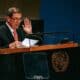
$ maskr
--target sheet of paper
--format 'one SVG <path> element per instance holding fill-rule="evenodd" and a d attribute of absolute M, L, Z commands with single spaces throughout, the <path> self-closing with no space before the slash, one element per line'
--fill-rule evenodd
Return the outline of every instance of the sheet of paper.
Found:
<path fill-rule="evenodd" d="M 38 43 L 38 40 L 36 40 L 32 39 L 26 38 L 22 41 L 22 45 L 26 47 L 30 47 L 36 45 L 34 44 Z"/>

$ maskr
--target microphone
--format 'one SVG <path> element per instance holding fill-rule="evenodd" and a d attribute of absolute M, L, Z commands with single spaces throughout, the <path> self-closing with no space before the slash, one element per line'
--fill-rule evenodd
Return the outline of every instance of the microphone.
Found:
<path fill-rule="evenodd" d="M 40 33 L 42 32 L 38 32 L 36 33 L 31 34 L 34 35 L 46 35 L 57 34 L 65 34 L 70 32 L 44 32 Z"/>
<path fill-rule="evenodd" d="M 36 40 L 42 41 L 43 40 L 40 34 L 38 33 L 34 33 L 30 34 L 27 34 L 28 37 L 34 39 L 38 39 Z"/>
<path fill-rule="evenodd" d="M 70 32 L 38 32 L 36 33 L 28 34 L 30 38 L 31 37 L 36 39 L 40 39 L 38 40 L 42 41 L 44 36 L 51 36 L 57 34 L 63 34 L 65 35 Z"/>

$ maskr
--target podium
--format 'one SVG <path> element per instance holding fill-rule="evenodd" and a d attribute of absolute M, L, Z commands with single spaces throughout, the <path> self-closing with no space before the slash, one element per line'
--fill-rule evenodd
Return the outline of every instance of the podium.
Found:
<path fill-rule="evenodd" d="M 44 80 L 49 80 L 49 76 L 50 78 L 48 67 L 49 69 L 48 64 L 47 60 L 46 62 L 47 58 L 47 55 L 46 55 L 48 51 L 50 51 L 54 52 L 56 50 L 61 50 L 65 49 L 74 48 L 78 47 L 78 43 L 68 42 L 70 43 L 61 44 L 57 44 L 47 45 L 43 45 L 37 46 L 26 48 L 21 48 L 9 49 L 11 48 L 0 49 L 0 54 L 5 55 L 10 54 L 8 55 L 19 54 L 17 53 L 23 54 L 23 60 L 24 66 L 25 78 L 28 79 L 37 80 L 41 80 L 46 79 Z M 36 58 L 35 56 L 33 57 L 29 56 L 32 54 L 34 55 L 37 54 L 37 56 Z M 34 58 L 33 59 L 35 63 L 32 63 L 30 58 Z M 36 62 L 37 59 L 40 59 L 40 62 Z M 39 70 L 38 70 L 36 66 L 38 66 Z M 39 54 L 41 54 L 41 57 L 38 55 Z M 30 67 L 33 66 L 32 70 Z M 30 57 L 29 58 L 29 59 L 26 58 Z M 28 59 L 29 62 L 27 62 Z M 38 65 L 33 65 L 36 64 Z M 29 70 L 31 69 L 31 71 Z"/>

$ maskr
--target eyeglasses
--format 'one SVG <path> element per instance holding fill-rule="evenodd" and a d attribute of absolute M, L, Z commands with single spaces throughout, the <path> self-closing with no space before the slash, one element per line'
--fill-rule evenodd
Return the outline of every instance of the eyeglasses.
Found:
<path fill-rule="evenodd" d="M 11 17 L 9 17 L 13 20 L 17 20 L 18 21 L 22 20 L 22 18 L 14 17 L 15 18 Z"/>

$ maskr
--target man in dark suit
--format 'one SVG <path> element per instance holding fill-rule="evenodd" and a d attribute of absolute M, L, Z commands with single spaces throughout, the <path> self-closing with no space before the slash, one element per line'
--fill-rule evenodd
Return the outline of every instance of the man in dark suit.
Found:
<path fill-rule="evenodd" d="M 42 67 L 44 66 L 42 65 L 47 66 L 46 57 L 44 52 L 39 53 L 42 54 L 41 56 L 37 54 L 40 54 L 35 52 L 34 51 L 35 55 L 28 55 L 30 54 L 26 55 L 25 53 L 23 54 L 19 53 L 21 54 L 17 53 L 19 54 L 12 54 L 0 55 L 0 80 L 25 80 L 29 77 L 38 78 L 36 77 L 41 78 L 42 78 L 47 75 L 47 71 L 48 73 L 47 68 L 49 67 Z M 22 42 L 26 36 L 28 38 L 41 40 L 42 39 L 38 36 L 32 35 L 32 30 L 31 21 L 27 18 L 25 18 L 23 22 L 24 25 L 20 26 L 22 27 L 19 27 L 21 22 L 22 14 L 19 9 L 15 7 L 11 7 L 10 9 L 9 7 L 7 14 L 5 18 L 6 18 L 5 24 L 1 25 L 0 28 L 0 48 L 11 48 L 11 49 L 15 48 L 19 48 L 24 47 L 22 44 Z M 27 60 L 25 59 L 28 58 Z M 30 75 L 29 73 L 30 71 Z M 44 72 L 44 76 L 43 74 Z"/>
<path fill-rule="evenodd" d="M 15 7 L 10 7 L 12 8 L 9 8 L 6 16 L 6 20 L 5 24 L 4 24 L 0 26 L 0 48 L 12 48 L 10 49 L 15 48 L 23 47 L 22 43 L 21 43 L 26 36 L 25 37 L 24 31 L 28 34 L 32 34 L 32 29 L 31 24 L 28 24 L 31 22 L 26 23 L 26 19 L 24 22 L 23 31 L 22 28 L 19 28 L 20 22 L 21 22 L 22 14 L 19 9 Z M 5 55 L 0 55 L 0 80 L 25 80 L 24 78 L 24 74 L 23 65 L 22 54 L 9 54 Z M 27 28 L 25 27 L 28 26 Z M 14 33 L 15 31 L 15 35 Z"/>

